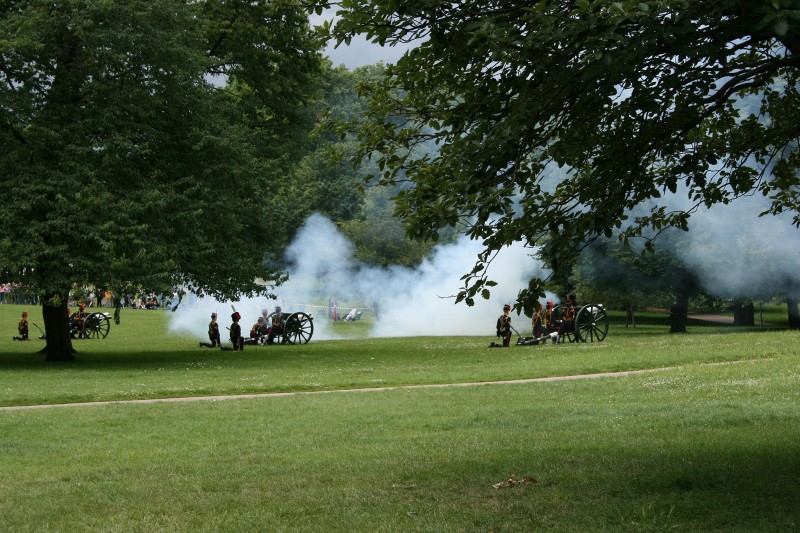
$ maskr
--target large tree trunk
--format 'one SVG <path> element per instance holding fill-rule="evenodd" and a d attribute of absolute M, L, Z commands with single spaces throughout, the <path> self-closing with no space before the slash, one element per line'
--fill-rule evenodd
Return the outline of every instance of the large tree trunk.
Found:
<path fill-rule="evenodd" d="M 626 323 L 626 327 L 633 326 L 631 327 L 636 328 L 635 320 L 633 303 L 629 301 L 627 304 Z"/>
<path fill-rule="evenodd" d="M 46 354 L 46 361 L 71 361 L 75 359 L 75 351 L 72 345 L 69 333 L 69 328 L 67 306 L 67 296 L 47 295 L 42 301 L 42 308 L 45 327 L 46 342 L 46 346 L 43 350 Z M 53 306 L 53 302 L 59 302 Z"/>
<path fill-rule="evenodd" d="M 798 309 L 798 299 L 795 297 L 787 297 L 788 317 L 789 329 L 800 329 L 800 313 Z"/>
<path fill-rule="evenodd" d="M 754 306 L 752 302 L 742 303 L 741 301 L 733 304 L 733 326 L 755 326 L 754 313 Z"/>
<path fill-rule="evenodd" d="M 689 297 L 685 294 L 678 294 L 675 302 L 670 309 L 670 333 L 687 333 L 686 327 L 688 311 L 688 305 Z"/>

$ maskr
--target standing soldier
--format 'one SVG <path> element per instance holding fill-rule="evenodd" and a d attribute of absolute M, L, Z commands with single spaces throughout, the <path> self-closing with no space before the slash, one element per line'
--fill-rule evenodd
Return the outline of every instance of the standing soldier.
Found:
<path fill-rule="evenodd" d="M 568 295 L 566 305 L 563 309 L 560 319 L 558 330 L 559 339 L 562 343 L 568 332 L 571 333 L 575 331 L 576 306 L 575 308 L 576 302 L 575 295 Z"/>
<path fill-rule="evenodd" d="M 532 337 L 537 338 L 542 337 L 543 331 L 542 317 L 543 311 L 541 303 L 537 301 L 535 310 L 532 317 Z"/>
<path fill-rule="evenodd" d="M 22 317 L 18 325 L 19 336 L 14 336 L 12 340 L 19 340 L 21 341 L 28 340 L 28 328 L 27 313 L 26 311 L 22 313 Z"/>
<path fill-rule="evenodd" d="M 239 323 L 241 316 L 238 312 L 234 312 L 231 316 L 233 323 L 230 329 L 230 338 L 233 345 L 233 351 L 242 351 L 244 344 L 244 338 L 241 333 L 241 327 Z"/>

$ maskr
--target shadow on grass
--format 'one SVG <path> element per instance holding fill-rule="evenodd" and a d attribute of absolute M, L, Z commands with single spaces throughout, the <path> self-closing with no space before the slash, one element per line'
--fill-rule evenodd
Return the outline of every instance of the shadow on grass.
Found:
<path fill-rule="evenodd" d="M 281 359 L 292 354 L 279 352 L 288 352 L 289 348 L 256 347 L 242 352 L 223 351 L 210 349 L 187 351 L 115 352 L 94 353 L 77 350 L 74 361 L 64 362 L 46 362 L 44 354 L 35 353 L 0 353 L 0 370 L 36 370 L 49 369 L 58 370 L 125 371 L 134 369 L 141 370 L 168 368 L 183 368 L 189 365 L 214 364 L 222 364 L 235 361 L 238 366 L 247 366 L 251 364 L 263 364 L 265 357 Z M 274 350 L 273 354 L 267 350 Z"/>

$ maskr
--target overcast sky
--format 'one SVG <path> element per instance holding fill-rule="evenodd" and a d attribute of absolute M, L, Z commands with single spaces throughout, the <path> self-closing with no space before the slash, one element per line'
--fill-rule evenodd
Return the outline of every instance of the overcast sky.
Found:
<path fill-rule="evenodd" d="M 362 66 L 374 64 L 380 61 L 387 63 L 395 63 L 409 47 L 384 47 L 368 42 L 362 37 L 353 38 L 350 45 L 342 45 L 335 49 L 331 42 L 323 53 L 331 59 L 334 66 L 343 65 L 350 70 Z M 321 24 L 322 20 L 334 18 L 331 10 L 320 16 L 310 14 L 310 21 L 312 25 Z"/>

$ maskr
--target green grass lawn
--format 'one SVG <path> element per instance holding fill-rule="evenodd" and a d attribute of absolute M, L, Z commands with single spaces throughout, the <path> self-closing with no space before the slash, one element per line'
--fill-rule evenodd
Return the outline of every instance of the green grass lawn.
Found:
<path fill-rule="evenodd" d="M 44 341 L 11 342 L 20 306 L 0 306 L 0 318 L 11 333 L 0 345 L 0 406 L 261 392 L 324 391 L 371 387 L 494 381 L 637 369 L 659 369 L 647 373 L 600 379 L 284 396 L 181 403 L 125 404 L 0 411 L 0 531 L 795 531 L 800 525 L 800 365 L 797 332 L 749 330 L 692 324 L 688 335 L 670 335 L 657 319 L 634 330 L 614 324 L 605 343 L 487 349 L 489 337 L 456 337 L 313 341 L 303 346 L 254 347 L 238 353 L 198 348 L 196 339 L 166 336 L 164 311 L 123 311 L 122 321 L 105 340 L 75 342 L 79 360 L 68 364 L 45 364 L 38 352 Z M 494 488 L 511 477 L 536 482 Z M 343 333 L 361 337 L 349 324 L 335 324 Z"/>

